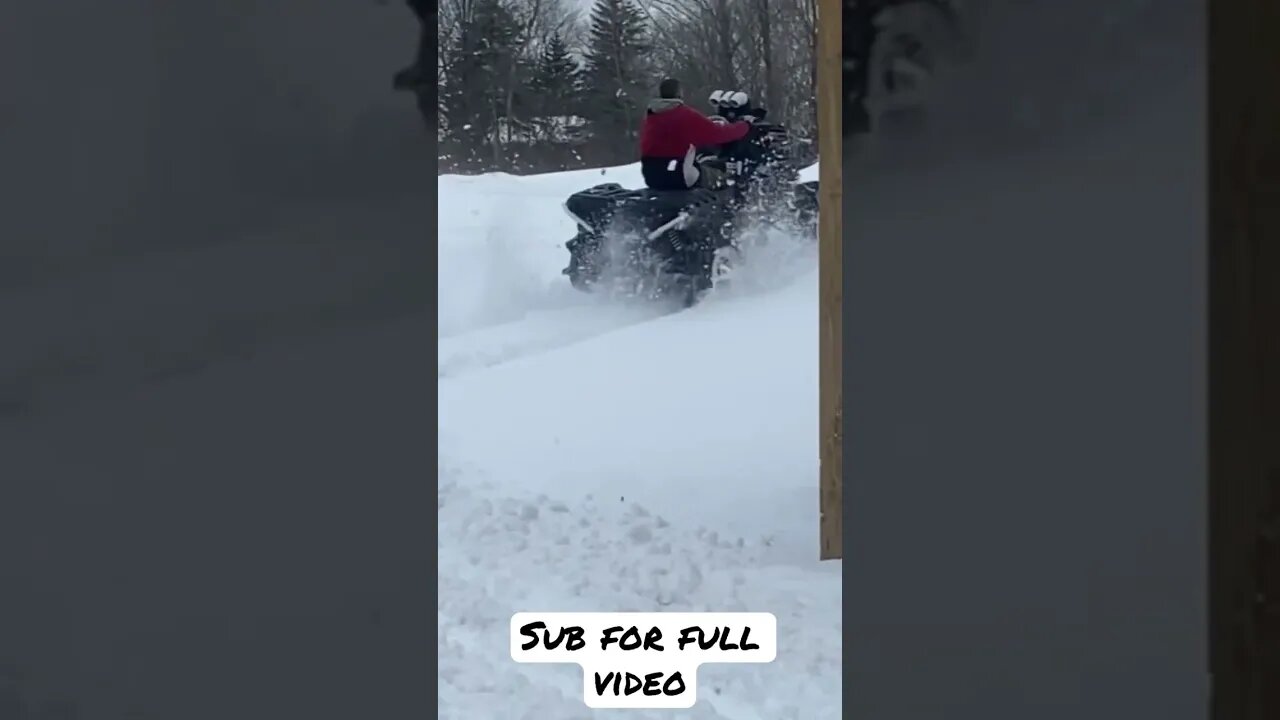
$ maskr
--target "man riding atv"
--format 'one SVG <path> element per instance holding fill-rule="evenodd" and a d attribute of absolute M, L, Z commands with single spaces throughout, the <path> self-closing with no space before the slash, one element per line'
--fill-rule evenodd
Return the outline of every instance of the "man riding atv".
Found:
<path fill-rule="evenodd" d="M 648 188 L 659 190 L 675 190 L 692 188 L 700 184 L 704 174 L 697 161 L 699 148 L 728 144 L 744 138 L 750 130 L 750 123 L 745 120 L 726 122 L 724 118 L 717 118 L 720 122 L 707 117 L 683 102 L 680 82 L 674 78 L 666 78 L 659 85 L 659 97 L 650 102 L 640 131 L 641 171 Z"/>
<path fill-rule="evenodd" d="M 564 273 L 575 288 L 587 292 L 599 289 L 632 297 L 679 299 L 686 307 L 696 302 L 703 293 L 726 279 L 742 253 L 738 241 L 747 234 L 753 246 L 769 235 L 761 229 L 792 219 L 807 227 L 816 217 L 816 183 L 798 183 L 785 126 L 764 122 L 765 109 L 754 105 L 745 91 L 715 91 L 709 99 L 717 114 L 710 118 L 683 103 L 679 81 L 664 79 L 641 127 L 640 142 L 642 173 L 647 189 L 627 189 L 616 183 L 603 183 L 572 194 L 563 205 L 578 231 L 565 245 L 571 257 Z"/>

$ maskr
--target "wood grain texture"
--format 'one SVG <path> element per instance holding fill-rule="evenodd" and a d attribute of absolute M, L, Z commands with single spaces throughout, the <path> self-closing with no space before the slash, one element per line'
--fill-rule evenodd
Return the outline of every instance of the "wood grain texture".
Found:
<path fill-rule="evenodd" d="M 820 421 L 820 559 L 841 559 L 843 550 L 842 501 L 843 460 L 842 406 L 843 402 L 842 373 L 843 364 L 842 345 L 842 167 L 842 0 L 820 0 L 818 8 L 818 123 L 820 199 L 819 237 Z"/>
<path fill-rule="evenodd" d="M 1211 717 L 1215 720 L 1257 720 L 1280 718 L 1280 251 L 1280 79 L 1280 3 L 1270 0 L 1209 0 L 1210 207 L 1209 240 L 1210 347 L 1209 460 Z"/>

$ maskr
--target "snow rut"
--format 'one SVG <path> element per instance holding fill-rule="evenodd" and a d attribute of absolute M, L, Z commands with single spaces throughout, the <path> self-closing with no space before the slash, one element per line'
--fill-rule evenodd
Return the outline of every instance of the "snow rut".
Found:
<path fill-rule="evenodd" d="M 630 325 L 660 317 L 663 313 L 660 309 L 641 307 L 612 307 L 586 306 L 535 311 L 518 321 L 482 326 L 472 331 L 439 338 L 438 378 L 442 380 L 587 340 Z"/>

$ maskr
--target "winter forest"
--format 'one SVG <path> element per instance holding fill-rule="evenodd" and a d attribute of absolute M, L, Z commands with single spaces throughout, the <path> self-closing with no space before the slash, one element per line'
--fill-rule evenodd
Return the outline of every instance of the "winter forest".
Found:
<path fill-rule="evenodd" d="M 815 103 L 816 0 L 440 0 L 438 24 L 439 173 L 511 172 L 530 173 L 634 162 L 638 128 L 645 107 L 663 76 L 679 77 L 688 102 L 706 111 L 705 98 L 715 89 L 743 89 L 767 109 L 771 120 L 788 125 L 801 151 L 817 156 L 814 143 Z"/>

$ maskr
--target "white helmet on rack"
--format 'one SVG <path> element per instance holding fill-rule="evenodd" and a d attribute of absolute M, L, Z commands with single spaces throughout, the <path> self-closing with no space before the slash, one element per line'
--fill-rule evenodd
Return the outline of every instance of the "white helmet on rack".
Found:
<path fill-rule="evenodd" d="M 709 101 L 711 105 L 718 108 L 735 109 L 740 109 L 749 106 L 750 102 L 750 98 L 748 94 L 740 90 L 716 90 L 710 94 Z"/>

